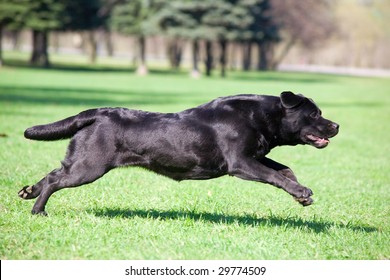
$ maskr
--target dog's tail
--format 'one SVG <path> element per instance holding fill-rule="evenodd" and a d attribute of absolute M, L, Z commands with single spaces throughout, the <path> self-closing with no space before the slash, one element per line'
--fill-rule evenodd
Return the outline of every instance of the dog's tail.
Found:
<path fill-rule="evenodd" d="M 95 122 L 96 118 L 96 109 L 92 109 L 80 113 L 80 114 L 52 123 L 44 125 L 40 125 L 31 127 L 25 130 L 24 135 L 26 138 L 34 140 L 41 140 L 50 141 L 70 138 L 83 128 L 90 125 Z"/>

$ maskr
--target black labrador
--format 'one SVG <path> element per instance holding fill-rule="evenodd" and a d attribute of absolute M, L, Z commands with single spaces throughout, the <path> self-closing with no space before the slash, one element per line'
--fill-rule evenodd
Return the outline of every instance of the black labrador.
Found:
<path fill-rule="evenodd" d="M 321 111 L 311 99 L 289 92 L 282 92 L 280 97 L 260 95 L 239 95 L 219 98 L 200 106 L 177 113 L 161 113 L 147 112 L 122 108 L 103 108 L 87 110 L 76 115 L 50 124 L 35 126 L 27 129 L 24 134 L 26 138 L 37 140 L 55 140 L 71 138 L 66 155 L 61 167 L 54 170 L 33 186 L 26 186 L 18 193 L 21 198 L 26 199 L 38 198 L 31 213 L 46 215 L 45 206 L 50 196 L 60 189 L 74 187 L 93 182 L 112 169 L 121 166 L 140 166 L 179 181 L 189 179 L 207 179 L 219 177 L 227 174 L 247 180 L 257 181 L 271 184 L 286 191 L 304 206 L 312 204 L 312 191 L 299 183 L 291 169 L 266 157 L 272 148 L 283 145 L 309 144 L 317 148 L 327 147 L 330 138 L 338 133 L 339 125 L 321 116 Z"/>

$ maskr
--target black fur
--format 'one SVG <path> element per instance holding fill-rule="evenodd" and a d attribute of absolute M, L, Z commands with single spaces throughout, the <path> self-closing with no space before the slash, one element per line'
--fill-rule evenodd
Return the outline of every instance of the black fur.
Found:
<path fill-rule="evenodd" d="M 324 148 L 329 142 L 328 138 L 335 136 L 338 132 L 338 125 L 322 117 L 321 112 L 311 99 L 288 92 L 283 92 L 280 97 L 257 95 L 241 95 L 219 98 L 203 105 L 177 113 L 164 114 L 117 108 L 104 108 L 87 110 L 75 116 L 47 125 L 34 126 L 25 131 L 25 138 L 37 140 L 53 140 L 72 138 L 61 167 L 52 171 L 35 185 L 25 187 L 19 192 L 19 196 L 25 199 L 38 198 L 32 210 L 32 214 L 45 214 L 45 206 L 50 196 L 55 192 L 64 188 L 75 187 L 95 181 L 111 169 L 121 166 L 140 166 L 178 181 L 189 179 L 209 179 L 229 174 L 243 179 L 268 183 L 284 190 L 305 206 L 313 203 L 311 190 L 299 184 L 293 172 L 286 166 L 265 157 L 273 147 L 285 145 L 310 144 L 318 148 Z"/>

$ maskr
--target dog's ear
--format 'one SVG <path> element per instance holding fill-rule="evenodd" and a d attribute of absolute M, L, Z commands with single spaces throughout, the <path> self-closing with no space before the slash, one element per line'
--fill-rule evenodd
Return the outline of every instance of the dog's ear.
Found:
<path fill-rule="evenodd" d="M 282 105 L 286 108 L 289 109 L 297 106 L 302 103 L 305 99 L 305 97 L 304 96 L 300 94 L 296 95 L 293 93 L 289 91 L 283 91 L 280 96 Z"/>

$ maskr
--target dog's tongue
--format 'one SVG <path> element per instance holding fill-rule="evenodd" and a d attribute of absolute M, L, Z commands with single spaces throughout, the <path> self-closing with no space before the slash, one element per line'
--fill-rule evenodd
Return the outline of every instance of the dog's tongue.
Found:
<path fill-rule="evenodd" d="M 329 144 L 330 140 L 329 142 L 329 139 L 319 138 L 316 140 L 316 144 L 317 143 L 320 145 L 325 145 Z"/>
<path fill-rule="evenodd" d="M 314 135 L 308 135 L 308 138 L 312 140 L 317 146 L 322 147 L 323 147 L 329 144 L 330 140 L 326 138 L 322 138 Z"/>

